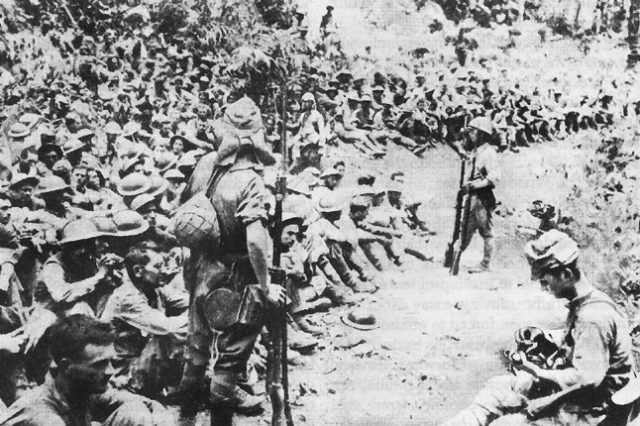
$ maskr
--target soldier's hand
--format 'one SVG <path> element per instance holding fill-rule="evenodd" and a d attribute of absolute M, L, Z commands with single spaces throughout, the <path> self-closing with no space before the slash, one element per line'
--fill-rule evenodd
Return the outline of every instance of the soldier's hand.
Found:
<path fill-rule="evenodd" d="M 265 297 L 268 303 L 275 306 L 280 307 L 285 305 L 286 299 L 286 292 L 284 288 L 278 285 L 273 284 L 269 284 L 265 292 Z"/>

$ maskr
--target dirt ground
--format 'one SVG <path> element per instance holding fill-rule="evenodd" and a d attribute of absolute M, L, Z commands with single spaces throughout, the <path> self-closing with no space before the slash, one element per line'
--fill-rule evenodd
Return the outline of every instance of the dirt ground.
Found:
<path fill-rule="evenodd" d="M 522 254 L 523 239 L 508 231 L 525 219 L 520 214 L 531 201 L 539 198 L 553 202 L 567 195 L 572 172 L 577 172 L 582 158 L 567 142 L 530 148 L 526 155 L 502 154 L 503 178 L 496 195 L 504 206 L 515 211 L 513 215 L 496 218 L 496 263 L 491 273 L 470 276 L 463 267 L 478 263 L 481 256 L 481 239 L 477 236 L 463 256 L 461 273 L 453 278 L 442 266 L 442 257 L 453 226 L 453 210 L 459 170 L 457 157 L 448 149 L 429 153 L 423 161 L 403 152 L 395 153 L 385 163 L 385 177 L 397 166 L 405 171 L 407 184 L 424 203 L 422 212 L 437 233 L 431 244 L 435 258 L 433 263 L 411 263 L 404 272 L 392 274 L 396 279 L 362 302 L 362 306 L 375 314 L 380 327 L 371 331 L 358 331 L 343 324 L 339 318 L 347 309 L 337 309 L 312 317 L 317 323 L 326 325 L 327 333 L 318 349 L 313 354 L 301 357 L 303 365 L 290 368 L 291 396 L 295 423 L 317 425 L 437 425 L 463 408 L 488 378 L 506 372 L 502 353 L 509 345 L 517 328 L 529 325 L 560 328 L 565 312 L 562 303 L 543 293 L 536 284 L 530 282 L 526 263 Z M 270 415 L 267 411 L 262 417 L 236 419 L 238 425 L 268 424 Z M 202 413 L 196 424 L 208 424 L 206 413 Z M 376 170 L 373 163 L 359 166 Z"/>

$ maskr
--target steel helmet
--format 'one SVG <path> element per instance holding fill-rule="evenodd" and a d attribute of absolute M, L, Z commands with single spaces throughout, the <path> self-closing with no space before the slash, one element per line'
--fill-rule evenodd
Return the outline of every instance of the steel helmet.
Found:
<path fill-rule="evenodd" d="M 99 232 L 95 224 L 89 219 L 84 218 L 67 222 L 62 229 L 60 245 L 76 242 L 94 239 L 103 235 Z"/>
<path fill-rule="evenodd" d="M 42 178 L 39 183 L 38 187 L 36 189 L 35 194 L 39 195 L 51 193 L 59 191 L 67 191 L 70 187 L 63 179 L 57 176 L 53 175 L 49 175 Z"/>
<path fill-rule="evenodd" d="M 539 279 L 544 272 L 564 265 L 568 265 L 575 261 L 579 255 L 579 251 L 577 243 L 566 234 L 558 230 L 553 229 L 540 236 L 537 240 L 529 242 L 525 248 L 525 254 L 530 265 L 531 269 L 531 276 L 533 280 Z"/>
<path fill-rule="evenodd" d="M 476 117 L 469 122 L 469 127 L 474 128 L 483 132 L 489 135 L 493 134 L 493 126 L 492 122 L 489 118 L 483 117 Z"/>
<path fill-rule="evenodd" d="M 122 196 L 136 196 L 146 192 L 150 189 L 152 184 L 151 179 L 142 173 L 131 173 L 123 178 L 118 182 L 117 187 L 118 193 Z"/>
<path fill-rule="evenodd" d="M 100 232 L 102 236 L 117 236 L 118 228 L 113 220 L 103 216 L 96 216 L 89 218 L 96 227 L 99 232 Z"/>
<path fill-rule="evenodd" d="M 149 224 L 138 212 L 131 210 L 123 210 L 113 214 L 113 221 L 117 227 L 117 236 L 122 237 L 135 236 L 140 235 L 149 229 Z"/>
<path fill-rule="evenodd" d="M 306 92 L 306 93 L 302 95 L 301 100 L 304 101 L 315 101 L 314 95 L 312 93 L 308 92 Z"/>
<path fill-rule="evenodd" d="M 130 207 L 131 209 L 139 212 L 139 210 L 146 206 L 147 206 L 155 201 L 155 199 L 152 195 L 148 194 L 145 194 L 147 193 L 136 196 L 131 203 Z"/>

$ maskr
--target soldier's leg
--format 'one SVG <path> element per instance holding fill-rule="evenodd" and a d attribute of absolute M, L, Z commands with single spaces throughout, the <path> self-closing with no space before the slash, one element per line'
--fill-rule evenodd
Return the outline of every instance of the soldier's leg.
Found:
<path fill-rule="evenodd" d="M 163 405 L 151 399 L 126 391 L 111 389 L 105 393 L 95 397 L 92 401 L 90 412 L 94 421 L 103 421 L 102 426 L 167 426 L 175 424 L 176 422 L 172 415 L 165 409 Z"/>
<path fill-rule="evenodd" d="M 354 290 L 358 287 L 359 281 L 356 273 L 351 269 L 346 260 L 341 246 L 338 242 L 327 241 L 327 245 L 329 249 L 328 259 L 342 281 L 350 288 Z"/>
<path fill-rule="evenodd" d="M 205 301 L 210 291 L 210 286 L 228 279 L 228 273 L 223 265 L 218 262 L 208 262 L 199 266 L 197 273 L 185 265 L 185 282 L 190 292 L 189 325 L 183 373 L 179 389 L 181 393 L 181 415 L 188 417 L 197 415 L 198 401 L 207 401 L 208 391 L 205 381 L 205 373 L 211 356 L 210 349 L 213 335 L 205 314 Z"/>
<path fill-rule="evenodd" d="M 366 243 L 361 245 L 363 251 L 368 259 L 378 271 L 390 270 L 392 267 L 389 257 L 386 250 L 383 245 L 378 242 L 372 242 L 370 243 Z"/>
<path fill-rule="evenodd" d="M 221 426 L 231 425 L 232 416 L 234 411 L 246 414 L 254 414 L 262 410 L 262 398 L 250 395 L 237 387 L 239 377 L 246 371 L 247 364 L 262 326 L 252 326 L 236 324 L 220 331 L 215 331 L 211 347 L 211 357 L 210 370 L 211 378 L 210 393 L 212 425 Z"/>
<path fill-rule="evenodd" d="M 484 241 L 483 258 L 480 264 L 487 269 L 489 268 L 494 249 L 492 227 L 493 227 L 492 218 L 492 212 L 483 205 L 483 203 L 479 202 L 475 212 L 476 219 L 479 233 L 482 237 Z"/>
<path fill-rule="evenodd" d="M 485 385 L 476 395 L 472 403 L 450 420 L 442 424 L 442 426 L 485 426 L 490 424 L 495 420 L 504 415 L 520 411 L 526 405 L 526 396 L 533 385 L 533 377 L 525 373 L 521 373 L 516 375 L 510 375 L 498 376 L 491 379 Z"/>
<path fill-rule="evenodd" d="M 476 197 L 472 197 L 471 204 L 472 208 L 468 217 L 467 220 L 466 232 L 460 236 L 461 240 L 461 251 L 465 251 L 468 246 L 472 240 L 473 236 L 478 228 L 475 213 L 475 203 L 479 202 Z"/>
<path fill-rule="evenodd" d="M 354 303 L 351 296 L 352 295 L 352 291 L 342 280 L 339 275 L 326 256 L 321 256 L 318 260 L 318 266 L 321 272 L 320 272 L 326 279 L 327 287 L 324 294 L 336 305 L 350 304 Z"/>

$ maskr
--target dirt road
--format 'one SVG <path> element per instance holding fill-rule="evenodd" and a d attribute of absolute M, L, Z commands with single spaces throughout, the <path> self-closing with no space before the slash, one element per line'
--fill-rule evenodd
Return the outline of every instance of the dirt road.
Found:
<path fill-rule="evenodd" d="M 416 263 L 396 275 L 397 284 L 389 284 L 361 303 L 376 314 L 380 327 L 371 331 L 358 331 L 344 325 L 340 320 L 343 309 L 315 315 L 314 320 L 327 326 L 327 336 L 322 339 L 322 346 L 314 354 L 302 357 L 304 365 L 292 367 L 290 375 L 294 417 L 297 424 L 326 425 L 437 425 L 466 405 L 487 378 L 505 372 L 502 353 L 509 345 L 517 328 L 529 325 L 560 327 L 564 312 L 562 303 L 545 294 L 529 281 L 527 265 L 522 255 L 523 240 L 509 230 L 526 217 L 519 214 L 532 201 L 539 198 L 557 203 L 569 190 L 572 173 L 577 173 L 583 159 L 565 143 L 528 149 L 527 155 L 501 154 L 504 175 L 496 196 L 507 208 L 516 210 L 514 215 L 496 218 L 497 261 L 492 273 L 469 276 L 463 268 L 458 277 L 451 277 L 440 264 L 453 223 L 453 206 L 458 176 L 458 160 L 449 149 L 429 153 L 427 159 L 419 160 L 404 152 L 395 153 L 385 162 L 386 177 L 396 166 L 406 172 L 407 185 L 423 202 L 423 213 L 438 234 L 432 241 L 435 258 L 434 263 Z M 476 238 L 462 260 L 463 267 L 477 263 L 481 255 L 481 240 Z M 237 425 L 268 424 L 269 413 L 261 417 L 237 419 Z M 368 170 L 380 170 L 379 163 L 358 164 Z M 203 416 L 197 424 L 207 424 Z M 358 170 L 350 170 L 351 174 L 357 176 Z M 574 164 L 565 164 L 570 157 Z"/>

